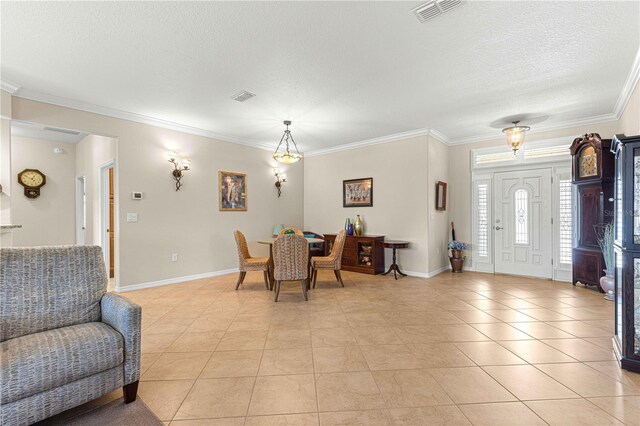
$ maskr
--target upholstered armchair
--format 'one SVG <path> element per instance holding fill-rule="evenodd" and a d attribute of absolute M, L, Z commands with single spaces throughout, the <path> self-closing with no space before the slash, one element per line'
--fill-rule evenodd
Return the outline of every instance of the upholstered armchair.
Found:
<path fill-rule="evenodd" d="M 275 282 L 275 302 L 277 302 L 279 296 L 281 281 L 291 281 L 300 280 L 305 301 L 308 300 L 307 289 L 308 285 L 307 281 L 308 275 L 308 263 L 309 249 L 307 240 L 302 236 L 295 234 L 286 234 L 278 237 L 273 245 L 274 274 Z"/>
<path fill-rule="evenodd" d="M 244 280 L 247 272 L 252 271 L 262 271 L 264 276 L 264 281 L 267 289 L 270 290 L 269 277 L 269 257 L 251 257 L 249 251 L 246 239 L 244 235 L 240 230 L 235 230 L 234 235 L 236 242 L 239 261 L 239 268 L 240 274 L 238 278 L 237 284 L 235 289 L 237 290 Z"/>
<path fill-rule="evenodd" d="M 341 259 L 346 239 L 346 232 L 344 229 L 339 232 L 331 249 L 329 256 L 319 256 L 311 258 L 311 266 L 313 281 L 313 288 L 315 288 L 317 278 L 318 270 L 322 269 L 329 270 L 333 270 L 337 280 L 344 287 L 340 272 L 341 264 Z"/>
<path fill-rule="evenodd" d="M 29 248 L 4 248 L 0 253 L 0 425 L 28 425 L 97 398 L 123 386 L 125 404 L 135 400 L 140 372 L 141 307 L 116 294 L 106 293 L 108 279 L 100 246 L 60 246 Z"/>

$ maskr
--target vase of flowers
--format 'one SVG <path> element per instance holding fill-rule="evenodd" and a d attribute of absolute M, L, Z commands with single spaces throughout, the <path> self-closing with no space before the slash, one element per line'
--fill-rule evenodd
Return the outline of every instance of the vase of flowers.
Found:
<path fill-rule="evenodd" d="M 605 275 L 600 278 L 600 287 L 605 293 L 604 299 L 609 300 L 614 300 L 614 296 L 613 292 L 615 283 L 614 278 L 615 265 L 614 250 L 614 242 L 615 236 L 614 231 L 614 226 L 613 222 L 594 226 L 598 243 L 601 249 L 605 262 Z"/>
<path fill-rule="evenodd" d="M 452 269 L 452 272 L 460 273 L 462 272 L 463 264 L 465 258 L 462 253 L 463 251 L 467 249 L 467 244 L 465 243 L 453 240 L 448 243 L 448 247 L 451 251 L 450 261 Z"/>

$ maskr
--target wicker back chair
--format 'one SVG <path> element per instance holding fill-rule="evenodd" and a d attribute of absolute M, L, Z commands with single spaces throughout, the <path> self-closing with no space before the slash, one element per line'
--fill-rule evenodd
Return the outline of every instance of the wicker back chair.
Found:
<path fill-rule="evenodd" d="M 295 234 L 286 234 L 278 237 L 273 245 L 274 274 L 275 282 L 275 297 L 274 299 L 277 303 L 280 289 L 281 281 L 301 280 L 304 299 L 308 300 L 307 292 L 308 264 L 308 257 L 309 249 L 307 240 L 302 236 Z"/>
<path fill-rule="evenodd" d="M 237 229 L 234 233 L 235 240 L 236 240 L 240 274 L 235 288 L 237 291 L 239 287 L 243 282 L 248 271 L 263 271 L 265 284 L 267 289 L 270 290 L 269 279 L 269 257 L 251 257 L 249 251 L 246 239 L 242 232 Z"/>
<path fill-rule="evenodd" d="M 313 281 L 313 287 L 315 288 L 319 268 L 320 269 L 333 270 L 337 280 L 344 287 L 340 272 L 341 264 L 341 259 L 346 239 L 346 232 L 343 228 L 338 234 L 335 240 L 330 253 L 329 256 L 320 256 L 311 258 L 311 265 Z"/>
<path fill-rule="evenodd" d="M 288 228 L 284 228 L 279 232 L 278 236 L 291 234 L 292 233 L 304 237 L 304 234 L 299 228 L 295 227 L 286 227 Z"/>

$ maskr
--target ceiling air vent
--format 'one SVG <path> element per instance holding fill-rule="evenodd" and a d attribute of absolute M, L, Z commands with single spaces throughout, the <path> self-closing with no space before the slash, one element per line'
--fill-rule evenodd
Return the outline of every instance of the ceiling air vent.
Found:
<path fill-rule="evenodd" d="M 76 136 L 81 134 L 81 132 L 77 131 L 64 129 L 46 126 L 42 129 L 45 131 L 48 131 L 62 133 Z"/>
<path fill-rule="evenodd" d="M 462 3 L 462 0 L 441 0 L 439 1 L 432 1 L 423 4 L 417 7 L 412 10 L 418 19 L 423 23 L 444 13 L 458 6 Z"/>
<path fill-rule="evenodd" d="M 232 99 L 239 102 L 243 102 L 251 98 L 257 96 L 253 93 L 249 92 L 245 90 L 243 90 L 239 92 L 230 97 Z"/>

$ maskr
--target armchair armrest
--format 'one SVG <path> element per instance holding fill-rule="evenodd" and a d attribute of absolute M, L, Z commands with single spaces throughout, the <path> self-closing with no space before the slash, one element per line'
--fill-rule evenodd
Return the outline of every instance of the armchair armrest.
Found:
<path fill-rule="evenodd" d="M 113 293 L 106 293 L 101 300 L 102 322 L 106 323 L 117 331 L 122 334 L 124 341 L 124 383 L 125 385 L 138 381 L 140 376 L 141 344 L 141 316 L 142 308 L 138 305 L 121 296 Z"/>

